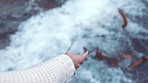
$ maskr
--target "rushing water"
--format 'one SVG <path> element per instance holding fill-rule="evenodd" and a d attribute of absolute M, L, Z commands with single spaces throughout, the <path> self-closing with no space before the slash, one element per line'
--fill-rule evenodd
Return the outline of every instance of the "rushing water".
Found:
<path fill-rule="evenodd" d="M 148 23 L 146 20 L 148 12 L 148 0 L 145 0 L 145 3 L 139 0 L 125 0 L 121 1 L 117 0 L 68 0 L 60 7 L 51 9 L 51 10 L 44 12 L 32 17 L 26 21 L 20 24 L 18 31 L 13 35 L 11 37 L 11 44 L 4 49 L 0 50 L 0 55 L 1 53 L 0 59 L 1 63 L 0 64 L 1 68 L 0 69 L 2 71 L 21 69 L 27 68 L 57 55 L 68 51 L 79 54 L 83 53 L 83 48 L 85 47 L 91 51 L 97 47 L 109 57 L 119 57 L 117 52 L 130 53 L 136 58 L 138 58 L 142 56 L 146 56 L 148 53 L 147 40 L 148 42 L 148 31 L 146 23 Z M 92 52 L 87 59 L 81 66 L 77 71 L 75 76 L 72 79 L 71 83 L 138 83 L 137 78 L 133 76 L 130 69 L 128 67 L 129 64 L 131 64 L 131 60 L 123 60 L 115 67 L 111 67 L 102 61 L 98 61 L 93 59 L 94 53 Z M 118 8 L 122 9 L 127 16 L 128 21 L 128 25 L 124 30 L 122 27 L 122 18 L 118 12 Z M 144 23 L 140 21 L 135 17 L 142 17 L 145 16 L 144 20 L 145 24 L 141 24 Z"/>

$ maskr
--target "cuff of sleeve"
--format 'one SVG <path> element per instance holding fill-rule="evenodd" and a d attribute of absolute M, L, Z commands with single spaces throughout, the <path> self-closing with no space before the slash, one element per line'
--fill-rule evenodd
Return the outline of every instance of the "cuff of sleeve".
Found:
<path fill-rule="evenodd" d="M 74 75 L 75 69 L 74 64 L 70 57 L 64 54 L 62 54 L 57 57 L 55 58 L 62 63 L 65 67 L 66 71 L 66 79 L 67 77 L 66 82 L 69 82 L 70 81 L 72 76 Z"/>

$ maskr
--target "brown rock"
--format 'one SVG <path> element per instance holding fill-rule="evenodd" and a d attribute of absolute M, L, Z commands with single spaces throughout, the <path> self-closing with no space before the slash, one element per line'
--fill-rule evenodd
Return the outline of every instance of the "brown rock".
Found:
<path fill-rule="evenodd" d="M 58 6 L 59 5 L 58 1 L 54 0 L 37 0 L 36 2 L 39 6 L 45 10 L 47 10 Z"/>

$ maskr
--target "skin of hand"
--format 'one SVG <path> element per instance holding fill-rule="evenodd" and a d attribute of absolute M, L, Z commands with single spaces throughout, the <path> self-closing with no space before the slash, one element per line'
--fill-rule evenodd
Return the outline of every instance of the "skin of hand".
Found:
<path fill-rule="evenodd" d="M 88 51 L 86 52 L 81 55 L 79 55 L 67 52 L 66 54 L 65 52 L 66 55 L 70 57 L 73 62 L 76 69 L 80 67 L 78 66 L 84 61 L 88 54 Z"/>

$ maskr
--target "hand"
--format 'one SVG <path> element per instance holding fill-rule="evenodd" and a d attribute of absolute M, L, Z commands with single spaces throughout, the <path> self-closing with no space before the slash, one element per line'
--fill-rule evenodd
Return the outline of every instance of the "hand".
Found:
<path fill-rule="evenodd" d="M 88 54 L 88 50 L 87 52 L 83 53 L 81 56 L 76 54 L 70 53 L 69 52 L 65 53 L 65 54 L 71 58 L 74 64 L 75 68 L 79 68 L 80 63 L 82 63 L 84 61 Z"/>

